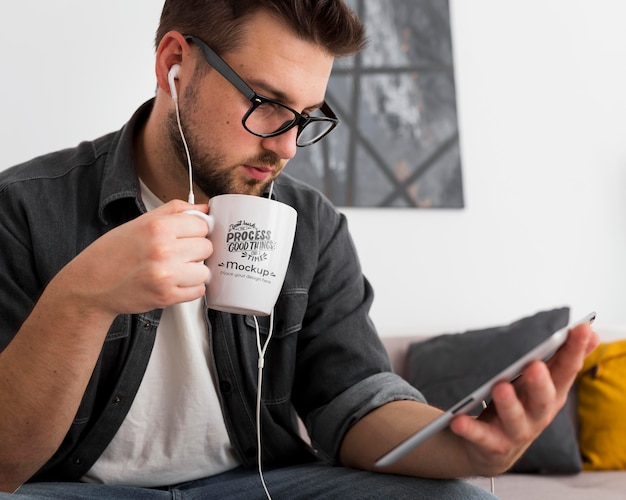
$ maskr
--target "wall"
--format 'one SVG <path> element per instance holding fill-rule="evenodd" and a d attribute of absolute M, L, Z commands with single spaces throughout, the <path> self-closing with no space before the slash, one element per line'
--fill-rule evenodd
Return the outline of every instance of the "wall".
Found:
<path fill-rule="evenodd" d="M 606 339 L 617 336 L 614 329 L 625 325 L 626 235 L 623 220 L 626 210 L 626 142 L 624 138 L 626 110 L 626 32 L 620 24 L 626 16 L 626 4 L 620 0 L 509 0 L 451 0 L 451 4 L 466 205 L 463 211 L 436 211 L 345 209 L 366 273 L 378 292 L 372 315 L 382 335 L 449 332 L 507 322 L 539 309 L 569 304 L 577 317 L 594 308 L 599 312 L 598 327 Z M 79 0 L 22 0 L 3 13 L 4 28 L 0 32 L 2 115 L 0 130 L 3 168 L 33 156 L 117 129 L 154 90 L 152 39 L 162 4 L 153 0 L 109 0 L 102 2 Z"/>
<path fill-rule="evenodd" d="M 618 0 L 582 1 L 452 1 L 453 34 L 467 209 L 461 212 L 348 212 L 366 272 L 380 292 L 372 315 L 384 333 L 404 334 L 413 331 L 439 332 L 504 322 L 532 311 L 560 304 L 571 304 L 575 316 L 596 308 L 600 330 L 607 336 L 612 328 L 626 323 L 624 300 L 626 233 L 623 222 L 626 211 L 626 148 L 624 118 L 626 110 L 626 33 L 622 27 L 626 5 Z M 393 249 L 391 258 L 381 257 L 386 249 Z M 372 227 L 376 227 L 377 237 L 372 239 Z"/>

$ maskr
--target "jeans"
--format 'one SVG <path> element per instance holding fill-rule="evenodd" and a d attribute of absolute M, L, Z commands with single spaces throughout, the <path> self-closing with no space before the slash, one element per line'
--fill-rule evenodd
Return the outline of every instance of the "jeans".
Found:
<path fill-rule="evenodd" d="M 484 489 L 461 480 L 435 480 L 375 473 L 341 467 L 333 467 L 318 463 L 281 468 L 265 471 L 264 476 L 269 492 L 274 500 L 285 499 L 394 499 L 487 500 L 496 498 Z M 188 500 L 223 499 L 262 500 L 266 498 L 257 470 L 241 467 L 212 477 L 172 486 L 155 489 L 73 483 L 32 483 L 22 486 L 14 495 L 0 494 L 0 499 L 13 499 L 17 500 L 38 499 L 88 500 L 95 499 L 118 500 L 126 499 L 141 500 L 163 499 Z"/>

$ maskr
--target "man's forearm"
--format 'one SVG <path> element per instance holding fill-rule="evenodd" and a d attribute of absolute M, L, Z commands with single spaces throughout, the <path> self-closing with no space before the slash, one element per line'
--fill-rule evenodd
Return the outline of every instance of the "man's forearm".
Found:
<path fill-rule="evenodd" d="M 114 316 L 99 313 L 86 307 L 72 290 L 71 277 L 60 274 L 50 284 L 12 341 L 0 355 L 0 464 L 0 491 L 12 491 L 34 474 L 54 453 L 62 441 L 73 420 L 99 355 L 103 342 Z"/>
<path fill-rule="evenodd" d="M 382 406 L 366 415 L 348 430 L 340 448 L 340 460 L 343 465 L 374 471 L 433 478 L 445 478 L 466 477 L 478 474 L 473 468 L 467 457 L 461 439 L 447 430 L 438 433 L 397 462 L 387 467 L 379 468 L 374 467 L 375 461 L 400 442 L 439 415 L 440 411 L 425 404 L 414 401 L 395 401 Z"/>

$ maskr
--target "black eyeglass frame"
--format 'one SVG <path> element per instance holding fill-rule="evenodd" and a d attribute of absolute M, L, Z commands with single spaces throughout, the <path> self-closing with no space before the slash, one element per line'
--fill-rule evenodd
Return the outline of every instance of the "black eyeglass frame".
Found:
<path fill-rule="evenodd" d="M 251 105 L 242 118 L 242 125 L 248 132 L 256 136 L 266 138 L 278 136 L 298 125 L 298 131 L 296 145 L 300 147 L 304 147 L 314 144 L 330 133 L 340 122 L 335 113 L 325 101 L 319 109 L 326 117 L 312 117 L 301 114 L 292 108 L 279 101 L 257 94 L 223 59 L 201 39 L 193 35 L 183 35 L 186 41 L 193 43 L 201 49 L 206 61 L 250 101 Z M 295 118 L 272 133 L 260 133 L 252 130 L 245 124 L 248 118 L 256 108 L 266 103 L 270 103 L 284 108 L 293 113 Z M 326 122 L 330 124 L 328 129 L 312 140 L 300 144 L 298 140 L 306 126 L 314 122 Z"/>

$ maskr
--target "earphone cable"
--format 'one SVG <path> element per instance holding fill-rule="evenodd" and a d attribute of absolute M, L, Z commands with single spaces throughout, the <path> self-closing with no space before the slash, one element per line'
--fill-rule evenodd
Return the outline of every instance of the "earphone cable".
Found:
<path fill-rule="evenodd" d="M 178 101 L 177 102 L 177 98 L 174 102 L 175 103 L 175 107 L 177 123 L 179 131 L 184 147 L 187 161 L 188 165 L 189 187 L 188 201 L 191 205 L 195 203 L 195 197 L 193 191 L 193 179 L 192 166 L 190 154 L 186 139 L 184 135 L 181 123 Z"/>
<path fill-rule="evenodd" d="M 490 492 L 495 495 L 495 479 L 492 475 L 492 477 L 490 477 Z M 485 400 L 484 399 L 481 403 L 483 409 L 485 409 L 487 408 L 487 404 Z"/>
<path fill-rule="evenodd" d="M 270 500 L 272 498 L 266 485 L 263 473 L 262 460 L 261 425 L 261 403 L 262 389 L 263 371 L 265 360 L 265 354 L 273 333 L 274 319 L 274 310 L 271 311 L 269 319 L 270 321 L 268 335 L 265 343 L 261 347 L 260 330 L 256 316 L 253 317 L 255 323 L 257 348 L 259 357 L 258 358 L 257 394 L 256 403 L 256 422 L 257 444 L 257 451 L 258 471 L 261 482 L 267 497 Z"/>

